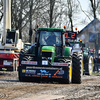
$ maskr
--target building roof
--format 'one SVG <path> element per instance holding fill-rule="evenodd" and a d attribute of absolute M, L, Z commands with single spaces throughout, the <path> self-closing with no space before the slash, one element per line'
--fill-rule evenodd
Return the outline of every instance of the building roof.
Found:
<path fill-rule="evenodd" d="M 96 18 L 93 20 L 86 26 L 77 34 L 79 35 L 80 34 L 87 28 L 94 22 L 96 21 L 100 23 L 100 21 Z"/>

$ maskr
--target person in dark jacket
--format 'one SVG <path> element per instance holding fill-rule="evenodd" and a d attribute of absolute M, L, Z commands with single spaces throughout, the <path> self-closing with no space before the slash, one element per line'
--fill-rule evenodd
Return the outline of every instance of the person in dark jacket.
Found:
<path fill-rule="evenodd" d="M 97 63 L 99 63 L 100 65 L 100 55 L 98 59 L 97 58 Z"/>
<path fill-rule="evenodd" d="M 95 57 L 93 57 L 93 62 L 94 64 L 93 71 L 96 71 L 96 64 L 97 62 Z"/>
<path fill-rule="evenodd" d="M 100 55 L 99 58 L 97 60 L 97 71 L 99 72 L 100 60 Z"/>
<path fill-rule="evenodd" d="M 65 45 L 67 46 L 71 46 L 71 45 L 67 39 L 66 38 Z"/>

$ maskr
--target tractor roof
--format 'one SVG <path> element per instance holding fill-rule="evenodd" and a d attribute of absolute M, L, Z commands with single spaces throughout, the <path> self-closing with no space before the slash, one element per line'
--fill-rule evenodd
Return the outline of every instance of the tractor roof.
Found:
<path fill-rule="evenodd" d="M 69 40 L 70 43 L 80 43 L 82 41 L 73 41 Z M 82 42 L 83 44 L 85 43 L 83 42 Z"/>
<path fill-rule="evenodd" d="M 64 30 L 65 29 L 55 28 L 40 28 L 37 30 L 42 31 L 59 31 L 63 32 Z"/>

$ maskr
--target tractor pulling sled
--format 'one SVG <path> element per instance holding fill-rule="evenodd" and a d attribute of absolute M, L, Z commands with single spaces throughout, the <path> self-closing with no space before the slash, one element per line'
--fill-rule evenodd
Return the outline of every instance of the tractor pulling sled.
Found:
<path fill-rule="evenodd" d="M 42 79 L 52 79 L 57 80 L 55 79 L 62 80 L 63 83 L 71 83 L 71 82 L 75 83 L 79 83 L 79 85 L 82 81 L 83 69 L 83 61 L 82 50 L 75 52 L 72 55 L 72 48 L 65 45 L 65 34 L 66 30 L 65 29 L 51 28 L 38 28 L 36 29 L 36 33 L 35 44 L 28 50 L 22 49 L 20 53 L 19 61 L 19 65 L 18 70 L 19 81 L 27 81 L 29 77 L 34 77 L 31 79 Z"/>

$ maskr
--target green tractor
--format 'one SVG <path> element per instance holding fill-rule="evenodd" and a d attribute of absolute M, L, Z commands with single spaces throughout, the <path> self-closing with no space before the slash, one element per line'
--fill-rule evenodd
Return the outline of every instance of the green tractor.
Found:
<path fill-rule="evenodd" d="M 38 29 L 34 31 L 36 31 L 36 35 L 35 42 L 31 47 L 31 48 L 27 50 L 25 49 L 21 50 L 20 54 L 19 61 L 18 73 L 19 81 L 25 81 L 29 79 L 27 78 L 38 79 L 52 79 L 56 80 L 56 79 L 60 81 L 61 82 L 60 80 L 62 80 L 63 83 L 72 83 L 70 82 L 76 83 L 80 83 L 82 82 L 83 68 L 83 61 L 82 52 L 81 50 L 72 54 L 72 48 L 65 45 L 65 31 L 64 29 L 52 28 L 38 28 Z"/>
<path fill-rule="evenodd" d="M 85 47 L 83 47 L 83 55 L 84 69 L 84 74 L 87 75 L 92 75 L 93 71 L 93 58 L 90 54 L 89 49 Z"/>
<path fill-rule="evenodd" d="M 25 44 L 24 42 L 24 49 L 30 49 L 31 47 L 31 43 L 26 42 Z"/>
<path fill-rule="evenodd" d="M 88 75 L 92 75 L 93 71 L 93 57 L 90 55 L 89 50 L 90 49 L 86 48 L 84 43 L 81 42 L 83 41 L 70 41 L 70 42 L 73 47 L 73 51 L 72 49 L 73 54 L 76 50 L 80 50 L 77 48 L 81 48 L 83 52 L 83 59 L 84 73 L 82 74 Z"/>

